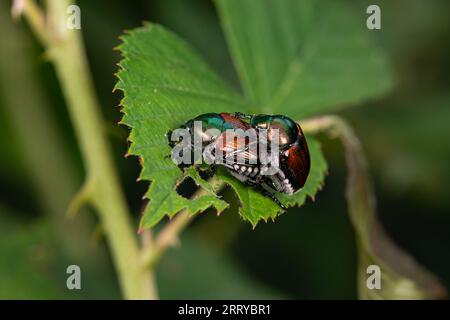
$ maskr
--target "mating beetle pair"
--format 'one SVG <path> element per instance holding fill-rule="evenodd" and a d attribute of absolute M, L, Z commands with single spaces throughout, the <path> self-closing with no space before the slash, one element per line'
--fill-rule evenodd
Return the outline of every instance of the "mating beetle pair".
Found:
<path fill-rule="evenodd" d="M 241 113 L 208 113 L 196 117 L 186 122 L 182 127 L 187 130 L 190 136 L 199 135 L 202 139 L 202 152 L 211 150 L 214 157 L 214 149 L 219 149 L 224 152 L 224 158 L 239 156 L 249 163 L 244 163 L 223 161 L 216 164 L 223 166 L 235 177 L 249 186 L 258 190 L 275 201 L 281 208 L 286 209 L 275 196 L 274 192 L 280 192 L 290 195 L 300 190 L 305 184 L 310 168 L 310 157 L 306 140 L 300 126 L 290 118 L 282 115 L 248 115 Z M 258 152 L 251 148 L 248 139 L 239 145 L 235 140 L 224 142 L 227 132 L 239 129 L 244 130 L 255 129 L 259 136 L 263 134 L 269 140 L 276 139 L 278 150 L 277 156 L 278 167 L 270 171 L 266 163 L 260 159 Z M 178 142 L 169 141 L 173 148 Z M 204 152 L 202 156 L 207 157 L 208 152 Z M 209 132 L 219 132 L 213 135 Z M 202 126 L 195 126 L 196 122 Z M 212 167 L 216 166 L 215 162 Z"/>

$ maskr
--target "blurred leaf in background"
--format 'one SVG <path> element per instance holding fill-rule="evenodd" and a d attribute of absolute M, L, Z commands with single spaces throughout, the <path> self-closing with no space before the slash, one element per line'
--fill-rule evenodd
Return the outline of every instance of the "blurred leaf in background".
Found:
<path fill-rule="evenodd" d="M 236 68 L 240 77 L 243 89 L 254 110 L 267 113 L 282 113 L 301 121 L 303 117 L 336 110 L 345 106 L 353 105 L 365 100 L 383 95 L 391 88 L 391 74 L 385 55 L 375 46 L 368 30 L 361 25 L 360 13 L 345 1 L 321 1 L 305 0 L 265 1 L 251 0 L 243 2 L 236 0 L 216 0 L 218 10 Z"/>
<path fill-rule="evenodd" d="M 450 128 L 447 121 L 450 103 L 450 67 L 449 63 L 450 49 L 450 24 L 448 17 L 450 6 L 449 1 L 435 0 L 426 2 L 418 0 L 380 1 L 383 23 L 382 31 L 377 33 L 378 41 L 390 56 L 395 72 L 395 91 L 380 101 L 344 113 L 351 121 L 360 136 L 368 156 L 375 182 L 381 220 L 395 241 L 441 278 L 444 285 L 450 288 L 450 261 L 445 254 L 450 246 L 450 235 L 447 231 L 450 224 L 450 203 L 447 195 L 450 187 L 448 165 L 450 158 L 448 139 Z M 367 5 L 371 1 L 362 1 L 359 6 Z"/>
<path fill-rule="evenodd" d="M 1 207 L 0 222 L 0 250 L 2 257 L 0 261 L 0 274 L 1 278 L 0 293 L 0 299 L 17 299 L 62 298 L 63 295 L 69 292 L 64 290 L 64 276 L 63 269 L 58 270 L 54 265 L 61 261 L 60 251 L 55 250 L 56 237 L 53 237 L 51 229 L 48 224 L 38 222 L 32 226 L 25 226 L 21 223 L 15 223 L 7 220 L 10 213 Z"/>
<path fill-rule="evenodd" d="M 221 254 L 217 248 L 195 238 L 191 235 L 186 235 L 181 238 L 181 246 L 170 252 L 164 258 L 158 269 L 158 279 L 160 288 L 160 294 L 163 299 L 279 299 L 286 298 L 286 296 L 253 279 L 247 274 L 234 262 L 228 257 Z M 200 261 L 201 267 L 198 266 Z"/>
<path fill-rule="evenodd" d="M 59 237 L 52 224 L 42 219 L 34 221 L 17 220 L 12 218 L 13 214 L 5 208 L 0 207 L 0 250 L 2 257 L 0 261 L 0 299 L 77 299 L 120 298 L 119 291 L 111 271 L 105 270 L 101 264 L 96 266 L 92 263 L 95 259 L 91 257 L 91 261 L 85 261 L 78 259 L 73 259 L 66 251 L 64 245 L 60 242 Z M 69 290 L 66 286 L 66 280 L 69 275 L 66 272 L 67 267 L 73 264 L 79 265 L 81 269 L 81 290 Z"/>

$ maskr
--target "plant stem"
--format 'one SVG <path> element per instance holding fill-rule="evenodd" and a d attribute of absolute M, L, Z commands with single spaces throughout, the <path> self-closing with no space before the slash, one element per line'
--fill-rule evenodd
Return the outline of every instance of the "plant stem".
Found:
<path fill-rule="evenodd" d="M 82 155 L 86 170 L 87 179 L 92 185 L 92 191 L 89 200 L 95 207 L 102 222 L 118 275 L 124 297 L 128 299 L 152 299 L 157 298 L 152 272 L 140 268 L 140 251 L 125 200 L 113 162 L 111 153 L 103 127 L 103 121 L 91 78 L 80 31 L 66 29 L 66 8 L 73 3 L 68 0 L 47 0 L 47 20 L 37 16 L 40 12 L 32 1 L 27 0 L 24 13 L 30 22 L 31 27 L 46 49 L 49 58 L 53 63 L 64 94 L 69 112 L 81 150 Z M 42 25 L 39 21 L 46 21 L 46 26 Z"/>
<path fill-rule="evenodd" d="M 51 220 L 64 247 L 65 252 L 70 259 L 80 259 L 84 265 L 88 263 L 99 264 L 99 259 L 87 259 L 88 256 L 94 254 L 99 258 L 99 249 L 86 250 L 92 219 L 86 215 L 74 223 L 68 225 L 62 218 L 67 206 L 79 183 L 79 175 L 70 156 L 67 144 L 62 137 L 60 128 L 50 109 L 50 103 L 34 62 L 35 58 L 35 45 L 25 27 L 14 24 L 8 13 L 8 3 L 0 2 L 0 30 L 2 30 L 2 43 L 6 45 L 0 51 L 0 83 L 6 116 L 11 124 L 24 166 L 21 170 L 26 172 L 27 181 L 36 197 L 40 208 Z M 78 237 L 79 241 L 73 242 L 74 237 Z"/>
<path fill-rule="evenodd" d="M 186 210 L 184 210 L 177 214 L 164 228 L 158 235 L 153 245 L 145 247 L 142 253 L 142 267 L 145 269 L 153 269 L 161 257 L 169 247 L 177 244 L 179 234 L 185 229 L 192 219 L 192 218 Z"/>

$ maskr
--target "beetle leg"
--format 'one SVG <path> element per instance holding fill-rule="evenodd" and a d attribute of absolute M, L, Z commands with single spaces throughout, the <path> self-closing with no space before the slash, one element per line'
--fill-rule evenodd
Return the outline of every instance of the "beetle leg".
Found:
<path fill-rule="evenodd" d="M 258 191 L 262 193 L 264 196 L 268 197 L 274 201 L 278 206 L 284 210 L 287 210 L 287 207 L 284 206 L 275 195 L 275 194 L 265 189 L 262 185 L 262 180 L 258 179 L 259 180 L 247 180 L 246 183 L 249 186 L 254 188 Z"/>
<path fill-rule="evenodd" d="M 264 189 L 263 190 L 263 194 L 268 197 L 272 199 L 278 206 L 284 210 L 287 210 L 287 207 L 284 206 L 274 194 Z"/>
<path fill-rule="evenodd" d="M 258 189 L 261 187 L 261 181 L 259 180 L 254 179 L 250 179 L 245 182 L 246 185 L 253 188 Z"/>
<path fill-rule="evenodd" d="M 217 168 L 216 164 L 211 164 L 209 168 L 209 171 L 212 177 L 216 172 L 217 170 Z"/>
<path fill-rule="evenodd" d="M 287 210 L 287 207 L 284 206 L 275 195 L 275 194 L 265 189 L 261 186 L 259 188 L 263 195 L 264 195 L 270 198 L 279 206 L 284 210 Z"/>

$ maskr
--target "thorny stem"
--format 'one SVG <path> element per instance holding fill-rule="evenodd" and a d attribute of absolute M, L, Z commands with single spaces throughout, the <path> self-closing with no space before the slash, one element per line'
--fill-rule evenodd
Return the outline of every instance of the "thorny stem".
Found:
<path fill-rule="evenodd" d="M 152 272 L 141 268 L 140 261 L 140 251 L 123 193 L 120 186 L 105 133 L 103 131 L 103 121 L 88 66 L 80 30 L 70 30 L 65 27 L 66 19 L 66 9 L 72 3 L 67 0 L 47 0 L 45 13 L 31 0 L 25 0 L 23 9 L 23 13 L 29 22 L 31 28 L 46 50 L 49 58 L 54 65 L 66 100 L 70 115 L 80 147 L 87 174 L 87 179 L 92 185 L 89 200 L 96 209 L 102 222 L 116 268 L 124 297 L 128 299 L 156 299 L 157 295 Z"/>
<path fill-rule="evenodd" d="M 74 259 L 84 260 L 91 253 L 97 254 L 99 250 L 86 250 L 91 217 L 84 216 L 75 223 L 67 225 L 61 218 L 78 185 L 78 177 L 63 139 L 60 134 L 59 128 L 53 115 L 49 113 L 49 103 L 41 82 L 36 72 L 34 62 L 34 43 L 30 43 L 30 38 L 25 29 L 15 25 L 8 15 L 8 2 L 0 2 L 0 29 L 2 33 L 2 50 L 0 50 L 0 83 L 6 114 L 12 125 L 26 166 L 28 182 L 35 193 L 41 209 L 51 221 L 55 228 L 68 256 Z M 79 237 L 79 241 L 73 242 L 74 237 Z M 91 259 L 85 263 L 97 263 Z M 53 174 L 58 171 L 58 175 Z"/>

